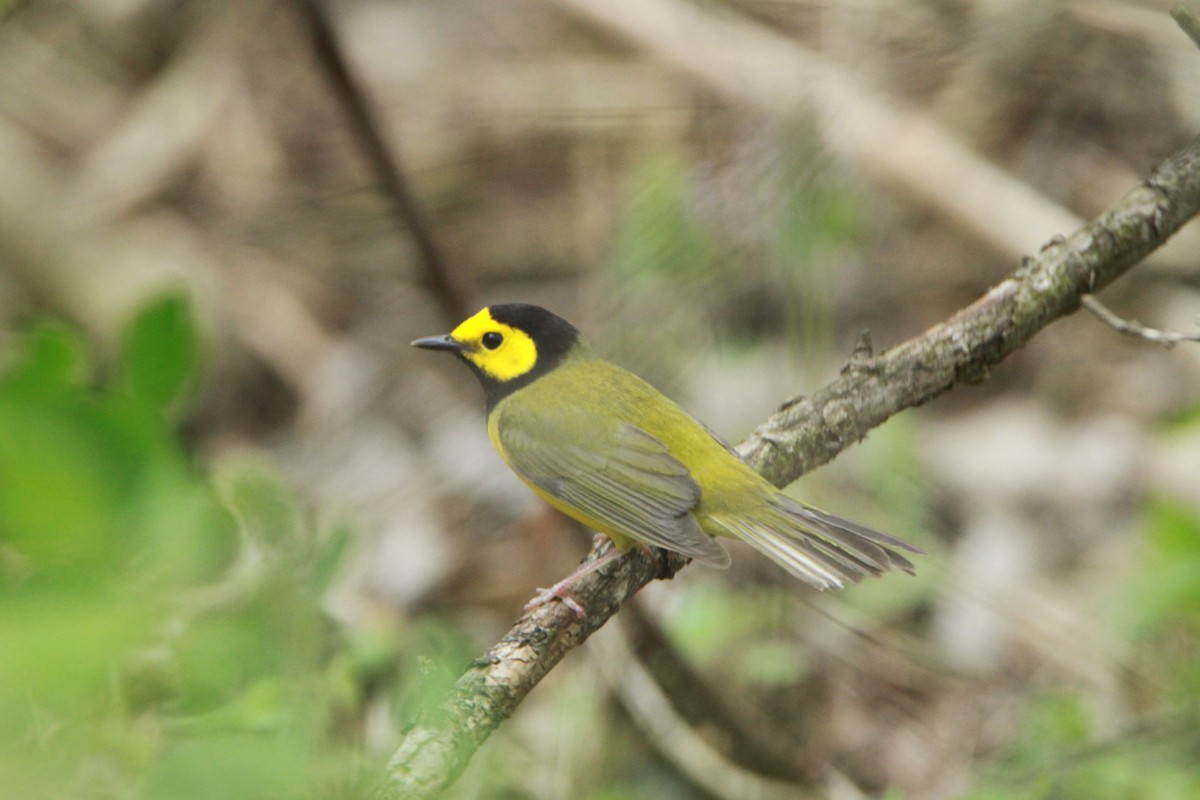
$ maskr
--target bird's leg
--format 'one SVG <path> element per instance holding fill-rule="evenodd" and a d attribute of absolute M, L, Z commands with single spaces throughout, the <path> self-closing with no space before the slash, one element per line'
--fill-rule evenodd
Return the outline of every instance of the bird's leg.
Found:
<path fill-rule="evenodd" d="M 529 612 L 555 599 L 559 599 L 580 618 L 587 616 L 585 607 L 569 595 L 568 590 L 573 584 L 586 575 L 597 570 L 623 554 L 621 550 L 614 547 L 593 561 L 581 565 L 568 576 L 547 589 L 539 588 L 536 596 L 524 606 L 524 611 Z"/>

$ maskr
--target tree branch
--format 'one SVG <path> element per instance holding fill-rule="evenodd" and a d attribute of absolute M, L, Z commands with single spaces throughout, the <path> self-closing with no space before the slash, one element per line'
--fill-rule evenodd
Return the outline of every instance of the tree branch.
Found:
<path fill-rule="evenodd" d="M 1077 310 L 1084 296 L 1104 288 L 1171 236 L 1200 209 L 1200 142 L 1198 138 L 1154 170 L 1144 183 L 1070 237 L 1049 242 L 1036 257 L 1025 258 L 1014 273 L 946 321 L 876 357 L 860 350 L 838 379 L 810 397 L 789 400 L 738 448 L 747 461 L 777 486 L 787 485 L 808 470 L 827 461 L 898 411 L 925 403 L 961 382 L 976 383 L 986 378 L 989 370 L 1051 322 Z M 511 630 L 463 673 L 435 718 L 424 720 L 405 733 L 378 796 L 388 799 L 434 797 L 451 785 L 492 730 L 511 715 L 530 690 L 570 651 L 606 622 L 624 600 L 654 578 L 671 578 L 688 560 L 659 550 L 651 554 L 635 549 L 606 568 L 581 580 L 572 590 L 589 611 L 582 620 L 560 603 L 547 604 L 522 617 Z M 596 559 L 610 543 L 594 548 L 588 559 Z"/>
<path fill-rule="evenodd" d="M 863 353 L 848 365 L 840 378 L 811 396 L 791 399 L 738 448 L 752 466 L 779 487 L 786 485 L 808 470 L 827 461 L 898 411 L 925 403 L 960 382 L 982 382 L 991 367 L 1024 344 L 1049 323 L 1078 309 L 1082 296 L 1103 289 L 1170 236 L 1200 209 L 1200 139 L 1195 140 L 1159 167 L 1112 208 L 1068 238 L 1051 242 L 1035 257 L 1025 259 L 1017 271 L 946 321 L 874 358 Z M 522 617 L 503 638 L 465 671 L 442 706 L 442 714 L 408 730 L 392 760 L 380 798 L 419 798 L 436 796 L 455 780 L 481 743 L 563 656 L 605 623 L 625 599 L 655 578 L 671 578 L 688 560 L 659 550 L 652 555 L 636 549 L 597 574 L 589 575 L 572 588 L 589 613 L 581 620 L 561 603 L 549 603 Z M 612 544 L 604 542 L 588 556 L 593 560 Z"/>
<path fill-rule="evenodd" d="M 1200 48 L 1200 22 L 1181 2 L 1171 9 L 1170 15 L 1179 26 L 1192 40 Z"/>
<path fill-rule="evenodd" d="M 1082 306 L 1107 325 L 1122 334 L 1157 344 L 1169 349 L 1182 342 L 1200 342 L 1200 332 L 1186 333 L 1178 331 L 1168 331 L 1148 327 L 1135 320 L 1125 319 L 1110 310 L 1093 295 L 1086 295 L 1081 300 Z"/>
<path fill-rule="evenodd" d="M 1077 310 L 1084 295 L 1100 291 L 1163 242 L 1200 210 L 1200 142 L 1198 138 L 1154 170 L 1145 182 L 1067 239 L 1054 239 L 1036 257 L 1023 259 L 1020 268 L 969 306 L 915 338 L 897 346 L 875 358 L 860 358 L 844 368 L 842 378 L 809 397 L 790 400 L 739 447 L 739 452 L 772 482 L 785 486 L 810 469 L 825 462 L 898 411 L 929 401 L 959 382 L 978 383 L 986 378 L 989 370 L 1053 320 Z"/>

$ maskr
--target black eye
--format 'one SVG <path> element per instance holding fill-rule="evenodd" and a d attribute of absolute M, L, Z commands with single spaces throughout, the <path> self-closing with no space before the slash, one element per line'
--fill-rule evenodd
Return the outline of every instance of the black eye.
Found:
<path fill-rule="evenodd" d="M 495 331 L 484 334 L 481 341 L 484 347 L 490 350 L 494 350 L 502 344 L 503 340 L 503 335 Z"/>

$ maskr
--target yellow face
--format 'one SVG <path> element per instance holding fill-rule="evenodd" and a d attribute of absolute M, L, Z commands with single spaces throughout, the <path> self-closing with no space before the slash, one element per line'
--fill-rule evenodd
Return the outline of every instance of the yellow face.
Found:
<path fill-rule="evenodd" d="M 452 331 L 451 338 L 466 346 L 462 355 L 490 377 L 501 382 L 519 377 L 530 371 L 536 364 L 538 356 L 536 344 L 530 336 L 521 330 L 494 320 L 488 308 L 484 309 L 463 322 Z"/>

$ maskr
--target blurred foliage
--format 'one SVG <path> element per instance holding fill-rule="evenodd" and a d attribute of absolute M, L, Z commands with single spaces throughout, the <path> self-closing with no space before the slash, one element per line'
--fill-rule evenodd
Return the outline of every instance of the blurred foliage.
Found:
<path fill-rule="evenodd" d="M 682 299 L 698 329 L 709 332 L 714 326 L 735 343 L 756 341 L 764 332 L 786 334 L 788 341 L 804 345 L 798 360 L 820 362 L 827 358 L 833 330 L 833 312 L 839 253 L 859 243 L 865 232 L 861 197 L 834 168 L 818 166 L 810 148 L 813 139 L 804 140 L 800 132 L 787 147 L 769 148 L 724 168 L 691 155 L 684 149 L 662 149 L 641 160 L 629 173 L 630 192 L 618 224 L 611 257 L 612 277 L 621 293 L 652 298 L 659 307 L 665 294 Z M 753 313 L 742 310 L 740 304 L 756 307 Z"/>
<path fill-rule="evenodd" d="M 902 580 L 865 581 L 846 588 L 842 595 L 851 605 L 864 612 L 867 618 L 877 620 L 900 619 L 934 603 L 945 579 L 931 563 L 939 560 L 938 553 L 945 547 L 929 533 L 936 529 L 929 511 L 936 505 L 928 472 L 919 455 L 919 439 L 922 429 L 921 419 L 914 415 L 897 415 L 874 430 L 849 457 L 858 464 L 864 489 L 863 503 L 869 502 L 875 513 L 854 512 L 855 519 L 897 536 L 925 550 L 928 555 L 913 560 L 917 565 L 917 573 Z"/>
<path fill-rule="evenodd" d="M 632 192 L 629 201 L 624 206 L 622 219 L 614 246 L 613 266 L 615 279 L 620 282 L 637 284 L 643 282 L 677 282 L 684 287 L 698 281 L 709 284 L 719 276 L 722 258 L 722 247 L 715 233 L 697 217 L 691 201 L 693 190 L 692 169 L 681 151 L 662 151 L 644 160 L 631 173 Z"/>
<path fill-rule="evenodd" d="M 410 338 L 441 329 L 390 211 L 312 57 L 311 36 L 285 8 L 186 1 L 0 3 L 6 21 L 2 101 L 0 329 L 0 797 L 357 797 L 395 729 L 421 717 L 466 662 L 501 633 L 536 578 L 553 577 L 537 525 L 491 525 L 514 514 L 469 467 L 481 461 L 442 379 L 406 360 Z M 711 688 L 797 753 L 797 780 L 820 782 L 828 765 L 858 787 L 896 787 L 888 797 L 1050 797 L 1187 797 L 1195 794 L 1199 535 L 1190 457 L 1165 468 L 1161 445 L 1200 421 L 1196 360 L 1114 342 L 1110 329 L 1079 319 L 1057 324 L 981 387 L 896 418 L 796 489 L 798 495 L 924 546 L 916 578 L 894 577 L 813 599 L 794 585 L 746 586 L 771 566 L 746 560 L 722 576 L 696 568 L 662 592 L 665 633 Z M 475 290 L 563 309 L 610 355 L 666 388 L 725 393 L 743 426 L 789 394 L 821 385 L 841 365 L 855 331 L 869 323 L 881 348 L 945 318 L 1014 266 L 1019 241 L 995 252 L 928 191 L 948 178 L 935 151 L 889 183 L 783 108 L 764 109 L 613 33 L 536 4 L 363 2 L 330 5 L 438 236 Z M 1033 189 L 1087 217 L 1134 183 L 1152 161 L 1194 135 L 1193 45 L 1145 3 L 994 4 L 981 16 L 960 3 L 722 4 L 719 10 L 787 36 L 937 125 Z M 642 732 L 579 652 L 566 659 L 482 749 L 452 798 L 707 798 L 665 748 Z M 952 578 L 974 554 L 958 546 L 1003 481 L 947 482 L 957 464 L 922 462 L 923 447 L 970 407 L 1028 463 L 1056 464 L 1061 439 L 1043 441 L 987 405 L 994 398 L 1087 420 L 1091 435 L 1110 439 L 1106 417 L 1165 428 L 1159 441 L 1105 455 L 1136 489 L 1160 495 L 1144 506 L 1145 553 L 1123 559 L 1130 497 L 1073 490 L 1074 470 L 1006 502 L 1028 579 L 967 593 Z M 1189 320 L 1198 297 L 1185 254 L 1140 267 L 1114 298 L 1136 318 Z M 940 661 L 937 618 L 967 604 L 1011 618 L 981 672 L 963 675 Z M 216 338 L 201 336 L 184 295 L 158 297 L 113 337 L 130 288 L 184 280 L 222 309 Z M 319 503 L 358 504 L 375 536 L 346 570 L 347 530 L 315 525 L 277 468 Z M 221 455 L 199 467 L 176 427 L 184 419 L 197 449 L 261 448 L 278 468 Z M 408 515 L 428 505 L 438 543 L 420 557 Z M 1010 463 L 984 450 L 976 427 L 956 447 L 996 471 Z M 27 322 L 51 307 L 88 326 Z M 729 733 L 701 720 L 695 730 L 721 746 Z M 435 579 L 409 592 L 411 562 Z M 668 671 L 657 676 L 668 694 L 689 689 Z M 1069 613 L 1038 613 L 1047 590 Z M 1061 520 L 1100 520 L 1075 537 Z M 94 341 L 118 341 L 115 357 L 99 356 Z"/>
<path fill-rule="evenodd" d="M 346 541 L 346 531 L 318 536 L 275 474 L 250 465 L 227 464 L 211 479 L 195 467 L 181 444 L 171 412 L 198 378 L 200 341 L 186 295 L 171 294 L 148 303 L 128 325 L 116 365 L 98 370 L 80 333 L 61 323 L 43 321 L 11 340 L 0 369 L 0 733 L 0 783 L 9 797 L 130 797 L 169 798 L 354 796 L 360 747 L 351 739 L 340 741 L 332 724 L 339 706 L 353 701 L 353 691 L 339 691 L 332 629 L 318 608 Z"/>
<path fill-rule="evenodd" d="M 120 364 L 122 371 L 122 383 L 129 392 L 158 407 L 165 407 L 180 396 L 193 376 L 199 348 L 198 335 L 191 321 L 188 302 L 184 296 L 166 296 L 161 301 L 150 304 L 136 317 L 126 333 Z"/>
<path fill-rule="evenodd" d="M 1200 745 L 1194 715 L 1189 724 L 1179 725 L 1179 720 L 1166 720 L 1110 740 L 1101 739 L 1079 695 L 1054 695 L 1034 701 L 1021 727 L 1022 735 L 1011 747 L 996 778 L 984 781 L 982 787 L 965 796 L 971 800 L 1037 800 L 1055 798 L 1066 800 L 1125 800 L 1129 798 L 1160 800 L 1200 796 L 1200 775 L 1195 766 Z"/>
<path fill-rule="evenodd" d="M 1200 702 L 1200 664 L 1195 655 L 1200 637 L 1200 513 L 1181 503 L 1160 498 L 1148 504 L 1143 515 L 1147 541 L 1145 556 L 1116 613 L 1123 618 L 1108 627 L 1125 633 L 1129 650 L 1145 655 L 1138 662 L 1144 678 L 1158 687 L 1158 701 L 1139 722 L 1108 730 L 1085 692 L 1058 691 L 1031 698 L 1017 734 L 990 770 L 985 767 L 980 787 L 966 796 L 971 800 L 1075 800 L 1169 799 L 1200 796 Z"/>
<path fill-rule="evenodd" d="M 814 169 L 809 159 L 793 157 L 785 159 L 777 177 L 780 201 L 769 247 L 769 260 L 779 286 L 787 287 L 780 295 L 789 305 L 786 311 L 789 339 L 798 349 L 795 356 L 804 363 L 822 365 L 832 351 L 837 293 L 835 283 L 840 253 L 860 241 L 865 229 L 862 198 L 844 181 L 844 177 L 828 169 Z"/>
<path fill-rule="evenodd" d="M 1133 636 L 1140 638 L 1153 636 L 1181 624 L 1200 632 L 1200 513 L 1192 506 L 1171 498 L 1159 497 L 1148 502 L 1144 512 L 1148 542 L 1143 568 L 1145 577 L 1134 584 L 1130 592 L 1129 602 L 1123 606 L 1125 626 Z"/>
<path fill-rule="evenodd" d="M 664 617 L 664 631 L 689 662 L 706 669 L 724 673 L 724 677 L 748 683 L 766 684 L 797 683 L 806 673 L 804 650 L 799 643 L 788 639 L 781 624 L 787 619 L 787 596 L 767 588 L 758 590 L 736 591 L 716 580 L 681 589 L 673 598 Z"/>

